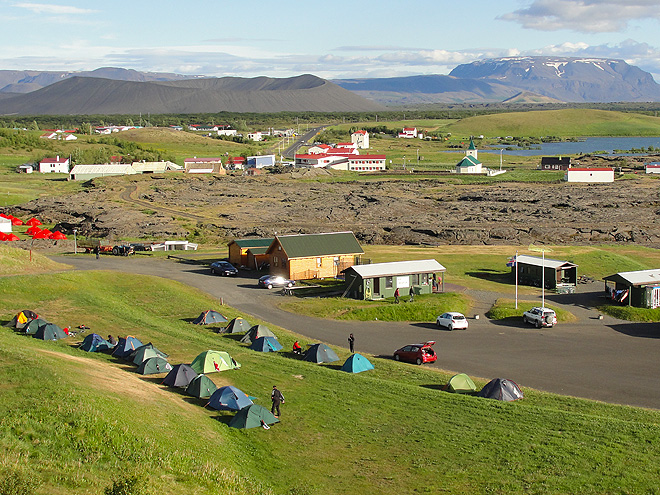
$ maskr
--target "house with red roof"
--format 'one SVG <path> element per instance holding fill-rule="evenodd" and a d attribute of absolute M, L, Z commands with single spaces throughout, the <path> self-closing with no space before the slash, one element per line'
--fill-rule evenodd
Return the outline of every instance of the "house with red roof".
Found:
<path fill-rule="evenodd" d="M 660 162 L 653 162 L 645 165 L 645 173 L 648 174 L 660 174 Z"/>
<path fill-rule="evenodd" d="M 369 133 L 364 130 L 357 130 L 351 134 L 351 142 L 356 145 L 358 149 L 369 149 Z"/>
<path fill-rule="evenodd" d="M 60 155 L 55 158 L 46 158 L 39 162 L 39 173 L 69 173 L 69 168 L 70 162 L 69 158 L 60 158 Z"/>
<path fill-rule="evenodd" d="M 398 135 L 399 138 L 406 138 L 410 139 L 415 138 L 418 136 L 418 132 L 416 128 L 412 127 L 413 128 L 403 128 L 402 132 L 399 132 Z"/>

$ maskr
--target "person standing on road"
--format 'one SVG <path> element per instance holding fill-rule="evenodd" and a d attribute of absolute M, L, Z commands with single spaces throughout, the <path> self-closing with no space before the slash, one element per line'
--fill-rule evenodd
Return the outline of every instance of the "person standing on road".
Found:
<path fill-rule="evenodd" d="M 414 298 L 414 293 L 415 295 L 414 289 L 411 285 L 409 292 L 409 303 L 413 302 Z"/>
<path fill-rule="evenodd" d="M 394 303 L 397 304 L 399 303 L 399 298 L 400 292 L 399 294 L 399 289 L 397 288 L 394 293 Z"/>
<path fill-rule="evenodd" d="M 354 353 L 354 343 L 355 339 L 353 334 L 351 333 L 348 338 L 349 348 L 351 353 Z"/>
<path fill-rule="evenodd" d="M 275 415 L 278 419 L 280 415 L 280 404 L 285 402 L 283 394 L 277 388 L 277 386 L 273 386 L 273 389 L 271 395 L 272 404 L 271 413 Z M 277 414 L 274 412 L 277 411 Z"/>
<path fill-rule="evenodd" d="M 95 254 L 97 261 L 100 257 L 100 249 L 97 245 L 97 247 L 95 247 L 94 252 L 95 250 Z"/>

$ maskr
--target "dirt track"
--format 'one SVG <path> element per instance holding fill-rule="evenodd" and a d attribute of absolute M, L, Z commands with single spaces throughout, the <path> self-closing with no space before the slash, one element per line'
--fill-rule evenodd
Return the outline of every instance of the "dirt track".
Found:
<path fill-rule="evenodd" d="M 444 178 L 415 180 L 393 179 L 367 179 L 348 182 L 328 182 L 326 170 L 315 170 L 290 174 L 270 174 L 256 177 L 234 176 L 195 177 L 176 175 L 103 179 L 102 185 L 66 198 L 43 198 L 11 209 L 11 213 L 20 216 L 37 216 L 47 222 L 59 223 L 68 232 L 77 227 L 79 234 L 114 238 L 150 239 L 179 238 L 195 233 L 207 239 L 223 239 L 253 236 L 271 236 L 275 233 L 303 233 L 352 230 L 362 242 L 385 244 L 464 244 L 526 244 L 533 242 L 554 244 L 629 243 L 660 247 L 660 200 L 657 180 L 642 176 L 609 184 L 592 185 L 559 183 L 501 183 L 489 185 L 454 185 Z"/>

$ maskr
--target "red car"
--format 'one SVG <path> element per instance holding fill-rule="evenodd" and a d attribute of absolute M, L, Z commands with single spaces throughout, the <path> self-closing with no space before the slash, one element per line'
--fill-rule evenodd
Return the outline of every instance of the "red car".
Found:
<path fill-rule="evenodd" d="M 431 363 L 437 361 L 437 355 L 432 347 L 435 343 L 435 341 L 429 341 L 424 343 L 407 345 L 394 351 L 394 359 L 397 361 L 403 361 L 413 363 L 420 365 L 423 363 Z"/>

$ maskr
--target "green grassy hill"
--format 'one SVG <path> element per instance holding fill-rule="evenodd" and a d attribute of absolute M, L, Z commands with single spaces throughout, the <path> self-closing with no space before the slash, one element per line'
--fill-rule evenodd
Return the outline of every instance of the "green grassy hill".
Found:
<path fill-rule="evenodd" d="M 459 136 L 484 135 L 488 137 L 503 136 L 555 136 L 570 137 L 593 136 L 660 136 L 660 118 L 631 113 L 609 111 L 590 109 L 566 109 L 564 110 L 555 110 L 505 113 L 479 116 L 467 118 L 451 124 L 442 130 Z"/>
<path fill-rule="evenodd" d="M 30 308 L 63 327 L 84 324 L 103 336 L 132 334 L 170 354 L 170 363 L 188 362 L 205 349 L 227 350 L 243 367 L 211 376 L 217 384 L 234 384 L 268 408 L 270 388 L 276 383 L 286 396 L 281 422 L 270 429 L 236 430 L 226 426 L 231 414 L 206 410 L 201 403 L 159 384 L 160 379 L 136 375 L 134 367 L 104 354 L 87 354 L 73 346 L 82 336 L 55 342 L 40 341 L 0 328 L 0 452 L 0 487 L 17 486 L 11 493 L 60 494 L 97 494 L 125 476 L 137 476 L 148 494 L 228 494 L 287 493 L 291 494 L 488 493 L 647 493 L 655 491 L 660 455 L 660 412 L 551 395 L 524 388 L 526 398 L 513 404 L 448 394 L 439 390 L 450 374 L 370 356 L 377 369 L 352 376 L 331 365 L 315 365 L 292 358 L 287 353 L 263 354 L 244 348 L 233 336 L 219 335 L 210 328 L 191 325 L 188 321 L 211 307 L 232 318 L 237 312 L 193 289 L 171 281 L 106 272 L 67 272 L 0 279 L 0 315 L 5 322 L 22 309 Z M 287 350 L 296 336 L 281 328 L 271 327 Z M 342 360 L 349 356 L 344 349 L 337 349 Z"/>

